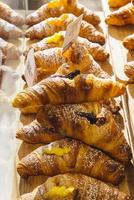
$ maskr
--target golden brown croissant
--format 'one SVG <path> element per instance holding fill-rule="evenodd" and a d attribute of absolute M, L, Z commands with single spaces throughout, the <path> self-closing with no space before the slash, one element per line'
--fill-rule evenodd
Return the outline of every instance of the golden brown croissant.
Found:
<path fill-rule="evenodd" d="M 100 149 L 106 152 L 111 156 L 124 163 L 129 161 L 131 158 L 131 151 L 129 146 L 126 141 L 122 132 L 117 125 L 111 114 L 107 109 L 103 107 L 98 103 L 87 103 L 83 104 L 76 104 L 54 105 L 48 105 L 42 108 L 37 115 L 37 122 L 36 120 L 29 125 L 24 127 L 17 132 L 16 137 L 30 143 L 39 143 L 37 142 L 45 143 L 67 137 L 69 137 L 80 140 L 87 144 Z"/>
<path fill-rule="evenodd" d="M 34 175 L 38 175 L 53 176 L 58 174 L 71 173 L 80 173 L 111 183 L 116 185 L 120 183 L 124 177 L 125 176 L 124 167 L 119 163 L 113 160 L 99 150 L 92 148 L 89 146 L 79 141 L 70 139 L 63 139 L 65 140 L 60 140 L 49 144 L 49 145 L 42 146 L 32 152 L 21 160 L 18 165 L 17 168 L 18 173 L 23 177 L 26 177 Z"/>
<path fill-rule="evenodd" d="M 130 196 L 122 192 L 121 192 L 116 188 L 102 182 L 93 178 L 80 174 L 64 174 L 62 175 L 58 175 L 47 179 L 47 180 L 43 185 L 39 186 L 32 192 L 21 196 L 20 200 L 34 200 L 39 199 L 37 200 L 42 200 L 42 196 L 44 199 L 51 200 L 109 200 L 132 200 Z"/>
<path fill-rule="evenodd" d="M 22 16 L 16 12 L 7 5 L 2 2 L 0 2 L 0 18 L 1 18 L 7 21 L 12 24 L 14 24 L 18 26 L 19 26 L 23 25 L 25 21 L 24 20 L 23 16 Z"/>
<path fill-rule="evenodd" d="M 49 77 L 47 76 L 54 74 L 57 70 L 57 74 L 66 75 L 76 70 L 80 70 L 81 73 L 91 73 L 98 77 L 109 78 L 108 74 L 102 70 L 102 69 L 93 59 L 90 55 L 87 49 L 83 45 L 78 43 L 74 43 L 64 54 L 62 48 L 54 48 L 42 51 L 39 51 L 35 53 L 35 60 L 37 68 L 37 77 L 35 82 L 38 82 L 45 78 Z"/>
<path fill-rule="evenodd" d="M 108 0 L 108 2 L 109 6 L 113 8 L 117 8 L 125 5 L 129 3 L 130 2 L 132 1 L 130 0 Z"/>
<path fill-rule="evenodd" d="M 130 78 L 134 79 L 134 61 L 130 61 L 132 62 L 128 62 L 124 67 L 124 71 L 127 77 L 128 76 Z"/>
<path fill-rule="evenodd" d="M 45 38 L 42 40 L 38 42 L 31 45 L 27 49 L 25 53 L 26 56 L 30 48 L 33 48 L 35 52 L 40 51 L 41 51 L 52 48 L 57 47 L 62 47 L 65 37 L 65 33 L 63 30 L 62 32 L 56 33 L 52 36 Z M 109 56 L 109 53 L 100 45 L 96 43 L 93 43 L 84 38 L 78 37 L 77 39 L 77 43 L 78 43 L 85 46 L 96 61 L 102 61 L 100 62 L 106 61 Z"/>
<path fill-rule="evenodd" d="M 131 35 L 126 37 L 123 42 L 124 47 L 128 49 L 129 50 L 134 50 L 134 34 Z"/>
<path fill-rule="evenodd" d="M 34 39 L 43 39 L 46 37 L 51 36 L 55 33 L 57 32 L 66 30 L 67 26 L 76 19 L 78 19 L 72 14 L 64 14 L 59 17 L 51 18 L 45 20 L 31 27 L 26 31 L 25 35 L 27 38 Z M 92 25 L 83 20 L 82 22 L 80 31 L 79 36 L 80 36 L 87 39 L 92 42 L 98 43 L 102 45 L 105 43 L 105 39 L 104 34 L 100 33 L 102 32 L 97 31 L 97 29 Z"/>
<path fill-rule="evenodd" d="M 128 4 L 122 7 L 118 10 L 113 12 L 107 16 L 106 20 L 105 20 L 108 25 L 112 25 L 121 26 L 130 24 L 134 24 L 134 5 L 131 3 Z"/>
<path fill-rule="evenodd" d="M 51 129 L 50 125 L 46 120 L 45 125 L 41 125 L 37 120 L 34 120 L 34 121 L 27 125 L 22 127 L 21 129 L 17 131 L 16 136 L 17 138 L 29 143 L 44 143 L 46 144 L 51 142 L 57 140 L 64 138 L 65 136 L 57 134 L 59 133 L 54 133 L 53 129 Z M 119 106 L 116 101 L 112 99 L 113 100 L 104 101 L 100 102 L 84 103 L 80 105 L 75 104 L 75 105 L 70 104 L 70 105 L 67 104 L 63 106 L 62 105 L 55 109 L 62 109 L 63 107 L 67 108 L 64 110 L 68 110 L 68 108 L 71 108 L 71 110 L 75 108 L 79 109 L 80 108 L 82 112 L 91 113 L 91 112 L 95 114 L 96 116 L 100 114 L 103 107 L 110 111 L 114 114 L 116 114 L 119 110 L 120 109 Z M 31 112 L 35 112 L 32 110 L 34 109 L 32 106 Z M 38 108 L 36 112 L 39 112 L 37 111 L 41 108 Z M 50 132 L 51 130 L 51 134 Z"/>
<path fill-rule="evenodd" d="M 14 107 L 22 109 L 25 109 L 30 107 L 41 106 L 47 104 L 75 103 L 80 103 L 84 102 L 95 101 L 104 100 L 122 95 L 126 90 L 126 85 L 117 81 L 110 79 L 106 79 L 95 77 L 94 75 L 90 74 L 89 75 L 85 74 L 81 75 L 73 74 L 73 76 L 59 76 L 57 75 L 49 77 L 43 80 L 37 84 L 32 87 L 28 88 L 17 94 L 12 103 Z"/>
<path fill-rule="evenodd" d="M 17 47 L 13 44 L 4 40 L 5 39 L 0 38 L 0 49 L 5 56 L 6 59 L 18 59 L 20 57 L 21 53 Z"/>
<path fill-rule="evenodd" d="M 9 39 L 15 39 L 23 36 L 23 34 L 22 30 L 15 26 L 16 25 L 11 24 L 8 22 L 2 19 L 0 19 L 0 37 L 7 39 L 11 38 Z"/>
<path fill-rule="evenodd" d="M 26 24 L 29 25 L 33 25 L 38 23 L 48 18 L 53 17 L 59 17 L 61 14 L 66 13 L 72 13 L 77 16 L 79 16 L 82 14 L 84 14 L 83 19 L 89 23 L 94 24 L 92 25 L 97 25 L 100 23 L 100 19 L 98 15 L 94 12 L 88 9 L 84 6 L 78 3 L 77 4 L 77 0 L 54 0 L 49 3 L 44 5 L 38 9 L 38 10 L 31 14 L 27 16 L 26 20 Z"/>

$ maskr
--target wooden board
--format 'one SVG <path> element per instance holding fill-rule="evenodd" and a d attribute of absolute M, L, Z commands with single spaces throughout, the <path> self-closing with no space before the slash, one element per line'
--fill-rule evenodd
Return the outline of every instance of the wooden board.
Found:
<path fill-rule="evenodd" d="M 122 42 L 125 37 L 134 33 L 134 26 L 130 25 L 129 26 L 119 27 L 114 26 L 110 26 L 107 28 L 108 32 L 108 38 L 113 66 L 113 69 L 115 76 L 122 80 L 128 80 L 128 79 L 124 73 L 124 65 L 129 61 L 130 61 L 134 60 L 134 51 L 129 52 L 128 50 L 124 48 Z M 122 97 L 122 101 L 124 110 L 124 116 L 126 127 L 126 136 L 129 143 L 131 147 L 133 155 L 133 159 L 132 161 L 134 164 L 134 114 L 133 116 L 134 110 L 134 85 L 129 85 L 127 88 L 127 93 Z M 129 175 L 130 169 L 127 170 L 128 180 L 128 184 L 130 192 L 133 198 L 134 198 L 134 192 L 133 188 L 134 184 L 134 172 L 133 168 L 131 168 L 131 172 Z M 110 9 L 108 5 L 108 0 L 102 0 L 102 3 L 105 17 L 113 11 L 113 9 Z"/>
<path fill-rule="evenodd" d="M 43 183 L 46 179 L 46 177 L 45 176 L 31 177 L 26 180 L 23 179 L 18 176 L 15 167 L 15 179 L 16 183 L 15 188 L 17 192 L 16 193 L 18 197 L 16 198 L 19 198 L 19 195 L 30 192 L 37 186 Z M 17 163 L 19 159 L 20 159 L 29 153 L 33 150 L 37 148 L 40 144 L 37 145 L 27 144 L 23 142 L 18 142 L 17 140 L 18 150 L 18 157 L 16 163 Z M 131 177 L 133 182 L 134 178 L 132 178 L 132 173 L 133 175 L 134 170 L 132 166 L 129 166 L 127 171 L 127 175 L 125 179 L 121 185 L 120 186 L 120 190 L 126 192 L 127 192 L 132 194 L 131 190 L 131 186 L 128 184 L 131 183 Z M 112 57 L 110 57 L 109 61 L 108 61 L 104 63 L 100 63 L 100 64 L 104 70 L 108 72 L 111 76 L 113 73 L 112 66 L 114 62 Z M 104 32 L 107 38 L 108 39 L 108 31 L 106 26 L 104 22 L 104 14 L 101 12 L 97 13 L 101 16 L 102 20 L 102 22 L 99 28 L 101 30 Z M 34 116 L 27 116 L 21 115 L 20 118 L 20 122 L 23 124 L 27 124 L 34 119 Z M 107 40 L 106 47 L 106 49 L 110 52 L 111 50 L 109 40 Z M 13 196 L 14 198 L 14 194 L 13 192 Z"/>

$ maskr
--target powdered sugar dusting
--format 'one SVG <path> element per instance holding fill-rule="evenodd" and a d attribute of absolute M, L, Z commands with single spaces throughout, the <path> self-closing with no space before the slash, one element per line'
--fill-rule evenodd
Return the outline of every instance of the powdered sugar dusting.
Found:
<path fill-rule="evenodd" d="M 8 32 L 12 31 L 15 27 L 15 26 L 1 19 L 0 20 L 0 27 L 1 27 L 7 32 Z"/>
<path fill-rule="evenodd" d="M 31 17 L 38 18 L 39 16 L 40 15 L 36 12 L 32 12 L 34 13 L 31 13 Z"/>

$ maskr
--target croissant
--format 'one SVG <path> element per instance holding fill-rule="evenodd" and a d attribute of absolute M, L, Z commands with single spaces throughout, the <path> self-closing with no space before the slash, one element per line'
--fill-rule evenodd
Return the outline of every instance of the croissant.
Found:
<path fill-rule="evenodd" d="M 47 180 L 43 185 L 39 186 L 31 193 L 25 194 L 21 196 L 20 200 L 34 200 L 39 199 L 37 200 L 42 200 L 42 196 L 44 199 L 51 200 L 99 200 L 109 200 L 107 199 L 114 200 L 132 200 L 130 196 L 124 193 L 119 191 L 118 189 L 114 187 L 104 183 L 96 179 L 80 174 L 65 174 L 61 175 L 58 175 L 47 179 Z"/>
<path fill-rule="evenodd" d="M 35 53 L 35 60 L 37 68 L 37 75 L 36 82 L 38 82 L 45 78 L 46 78 L 50 75 L 54 74 L 57 70 L 57 74 L 60 74 L 65 75 L 71 73 L 72 71 L 79 70 L 83 73 L 91 73 L 95 75 L 95 76 L 108 78 L 109 77 L 107 73 L 103 71 L 101 67 L 96 63 L 90 55 L 88 51 L 83 45 L 78 43 L 74 43 L 64 54 L 62 48 L 54 48 L 42 51 L 39 51 Z M 59 68 L 60 66 L 60 70 Z"/>
<path fill-rule="evenodd" d="M 66 75 L 67 77 L 71 77 L 78 73 L 91 74 L 95 75 L 96 77 L 103 78 L 110 78 L 110 77 L 106 72 L 102 70 L 98 64 L 94 62 L 95 63 L 91 63 L 91 67 L 90 65 L 84 66 L 83 65 L 83 69 L 81 65 L 76 65 L 78 66 L 72 65 L 64 64 L 60 67 L 58 69 L 55 74 L 56 75 Z M 38 77 L 42 79 L 40 80 L 43 80 L 43 71 L 41 74 L 41 77 Z"/>
<path fill-rule="evenodd" d="M 29 50 L 29 49 L 33 48 L 35 52 L 40 51 L 41 51 L 52 48 L 57 47 L 62 47 L 65 37 L 65 33 L 63 30 L 62 32 L 56 33 L 52 36 L 45 38 L 42 40 L 38 42 L 31 45 L 26 49 L 25 54 L 26 56 Z M 100 62 L 106 61 L 109 56 L 109 53 L 100 45 L 96 43 L 93 43 L 84 38 L 78 37 L 77 39 L 77 43 L 82 45 L 86 47 L 88 49 L 89 53 L 90 54 L 91 54 L 96 61 L 102 61 Z"/>
<path fill-rule="evenodd" d="M 134 34 L 131 35 L 126 37 L 123 42 L 124 47 L 128 49 L 129 50 L 134 50 Z"/>
<path fill-rule="evenodd" d="M 113 12 L 106 17 L 106 20 L 105 20 L 108 25 L 112 25 L 121 26 L 125 25 L 134 24 L 134 5 L 131 3 L 128 4 L 122 7 L 118 10 Z"/>
<path fill-rule="evenodd" d="M 78 141 L 70 139 L 63 139 L 65 140 L 60 140 L 49 144 L 49 145 L 42 146 L 37 149 L 22 159 L 19 163 L 17 167 L 17 171 L 22 177 L 26 177 L 34 175 L 38 175 L 53 176 L 58 174 L 69 173 L 67 172 L 76 173 L 80 173 L 114 184 L 119 184 L 122 180 L 123 179 L 125 174 L 123 165 L 113 160 L 100 151 L 101 150 L 94 149 L 87 145 Z M 36 164 L 36 169 L 35 167 Z"/>
<path fill-rule="evenodd" d="M 130 61 L 132 62 L 128 62 L 124 67 L 124 71 L 127 77 L 128 76 L 130 78 L 134 79 L 134 61 Z"/>
<path fill-rule="evenodd" d="M 26 24 L 31 26 L 32 25 L 36 24 L 48 18 L 53 17 L 59 17 L 61 14 L 66 13 L 72 13 L 77 16 L 79 16 L 82 14 L 84 14 L 83 19 L 89 23 L 94 24 L 92 25 L 97 25 L 100 23 L 100 19 L 98 15 L 94 12 L 88 9 L 84 6 L 78 3 L 77 4 L 77 0 L 58 0 L 54 0 L 42 6 L 39 9 L 33 13 L 27 16 L 26 20 Z"/>
<path fill-rule="evenodd" d="M 52 36 L 55 32 L 59 32 L 60 31 L 66 30 L 67 26 L 76 19 L 78 19 L 72 14 L 64 14 L 59 17 L 51 18 L 45 20 L 31 27 L 26 31 L 25 35 L 27 38 L 34 39 L 44 39 L 45 37 Z M 102 32 L 97 31 L 97 29 L 92 25 L 83 20 L 81 26 L 80 33 L 78 34 L 82 37 L 87 39 L 92 42 L 98 43 L 102 45 L 105 43 L 105 39 L 104 34 L 100 33 Z"/>
<path fill-rule="evenodd" d="M 9 39 L 15 39 L 23 36 L 23 34 L 22 30 L 15 26 L 16 25 L 11 24 L 8 22 L 2 19 L 0 19 L 0 37 L 7 39 L 11 38 Z"/>
<path fill-rule="evenodd" d="M 22 109 L 24 109 L 36 106 L 41 106 L 47 104 L 75 103 L 80 103 L 84 102 L 95 101 L 104 100 L 122 95 L 126 90 L 126 85 L 117 81 L 110 79 L 106 79 L 95 77 L 95 76 L 91 74 L 77 75 L 76 73 L 76 77 L 69 77 L 54 75 L 56 76 L 49 77 L 43 80 L 37 84 L 32 87 L 28 88 L 17 94 L 12 103 L 14 107 Z"/>
<path fill-rule="evenodd" d="M 39 143 L 37 142 L 45 143 L 67 137 L 69 137 L 83 141 L 85 143 L 100 149 L 106 152 L 111 156 L 122 162 L 128 162 L 131 158 L 131 151 L 125 139 L 123 134 L 120 130 L 112 116 L 112 114 L 107 109 L 103 107 L 98 103 L 87 103 L 83 104 L 76 104 L 54 105 L 48 105 L 42 108 L 37 115 L 37 120 L 33 121 L 30 125 L 26 126 L 21 129 L 17 131 L 16 137 L 30 143 Z"/>
<path fill-rule="evenodd" d="M 61 139 L 65 137 L 65 136 L 54 133 L 54 132 L 51 128 L 49 124 L 50 123 L 45 122 L 45 126 L 41 125 L 37 120 L 32 121 L 31 124 L 24 126 L 20 129 L 18 130 L 16 134 L 16 138 L 23 140 L 26 142 L 31 143 L 43 143 L 47 144 L 53 141 Z M 111 99 L 111 100 L 99 102 L 86 103 L 80 104 L 82 105 L 77 104 L 73 105 L 72 104 L 68 105 L 69 104 L 63 105 L 65 106 L 60 105 L 55 109 L 63 109 L 63 107 L 65 107 L 67 111 L 69 107 L 70 108 L 74 110 L 74 107 L 78 109 L 81 108 L 81 111 L 84 112 L 90 113 L 92 112 L 96 114 L 94 115 L 99 115 L 103 107 L 110 111 L 114 114 L 116 114 L 120 109 L 119 105 L 117 103 L 114 99 Z M 39 109 L 39 108 L 34 112 L 37 113 Z M 32 106 L 32 113 L 34 108 Z M 51 132 L 52 134 L 50 134 L 50 129 L 51 131 Z M 64 110 L 63 112 L 65 112 Z M 70 114 L 70 111 L 69 112 Z M 53 134 L 52 132 L 53 131 Z"/>
<path fill-rule="evenodd" d="M 4 39 L 0 38 L 0 49 L 4 55 L 6 59 L 18 59 L 20 57 L 21 53 L 17 47 L 13 44 L 9 42 L 6 42 Z"/>
<path fill-rule="evenodd" d="M 108 0 L 108 3 L 110 7 L 115 8 L 121 7 L 131 2 L 131 0 L 115 0 L 117 1 L 113 0 Z"/>
<path fill-rule="evenodd" d="M 1 2 L 0 3 L 0 18 L 1 18 L 7 21 L 12 24 L 14 24 L 18 26 L 19 26 L 23 25 L 25 21 L 23 17 L 24 16 L 22 16 L 16 12 L 7 5 Z"/>

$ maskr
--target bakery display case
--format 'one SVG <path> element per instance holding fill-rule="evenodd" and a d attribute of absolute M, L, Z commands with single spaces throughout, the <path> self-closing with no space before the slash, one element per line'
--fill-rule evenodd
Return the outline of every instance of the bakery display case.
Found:
<path fill-rule="evenodd" d="M 78 0 L 60 0 L 42 1 L 32 0 L 14 1 L 2 0 L 0 4 L 0 98 L 0 155 L 1 159 L 0 168 L 0 182 L 3 186 L 0 195 L 0 200 L 66 200 L 76 199 L 85 200 L 93 199 L 106 200 L 129 200 L 134 199 L 133 187 L 134 183 L 134 124 L 133 113 L 134 97 L 133 90 L 134 78 L 133 74 L 134 68 L 133 40 L 134 26 L 134 6 L 131 0 L 124 1 L 120 0 L 116 2 L 111 0 Z"/>

